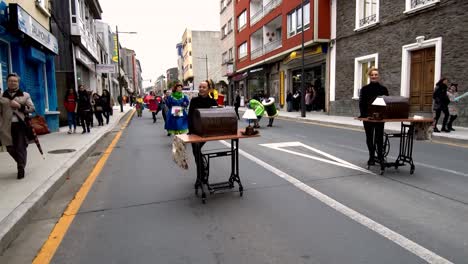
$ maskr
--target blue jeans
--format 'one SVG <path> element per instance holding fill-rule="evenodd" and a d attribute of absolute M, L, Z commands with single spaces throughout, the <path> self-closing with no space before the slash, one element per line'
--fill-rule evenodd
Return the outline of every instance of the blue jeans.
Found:
<path fill-rule="evenodd" d="M 73 124 L 73 128 L 76 129 L 76 113 L 74 112 L 69 112 L 67 114 L 68 120 L 68 124 L 70 131 L 72 128 L 72 126 Z"/>

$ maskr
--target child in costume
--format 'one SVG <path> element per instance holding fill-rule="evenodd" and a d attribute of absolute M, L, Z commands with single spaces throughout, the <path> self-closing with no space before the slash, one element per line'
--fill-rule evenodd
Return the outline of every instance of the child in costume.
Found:
<path fill-rule="evenodd" d="M 143 100 L 141 97 L 139 97 L 136 100 L 136 102 L 135 106 L 136 104 L 137 115 L 138 117 L 142 117 L 142 112 L 144 107 Z"/>
<path fill-rule="evenodd" d="M 275 117 L 278 116 L 279 112 L 276 107 L 275 103 L 275 99 L 272 97 L 267 98 L 269 99 L 264 99 L 262 100 L 262 104 L 265 108 L 267 115 L 269 119 L 269 124 L 267 125 L 268 127 L 272 127 L 274 120 Z"/>

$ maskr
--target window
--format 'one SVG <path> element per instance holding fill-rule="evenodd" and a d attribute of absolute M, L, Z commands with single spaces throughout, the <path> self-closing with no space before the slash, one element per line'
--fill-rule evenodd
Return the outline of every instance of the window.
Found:
<path fill-rule="evenodd" d="M 227 30 L 228 34 L 233 31 L 232 23 L 232 19 L 230 19 L 227 24 Z"/>
<path fill-rule="evenodd" d="M 221 32 L 221 39 L 224 39 L 227 35 L 227 29 L 226 25 L 222 27 Z"/>
<path fill-rule="evenodd" d="M 354 88 L 353 99 L 358 99 L 359 97 L 360 90 L 363 86 L 367 85 L 370 81 L 368 77 L 367 72 L 371 67 L 378 67 L 378 53 L 377 53 L 369 55 L 360 57 L 359 57 L 355 59 L 355 77 Z"/>
<path fill-rule="evenodd" d="M 238 30 L 241 31 L 246 25 L 247 21 L 246 10 L 244 10 L 238 17 Z"/>
<path fill-rule="evenodd" d="M 419 11 L 419 10 L 434 6 L 440 2 L 440 0 L 406 0 L 406 9 L 404 13 L 410 13 Z"/>
<path fill-rule="evenodd" d="M 247 42 L 242 43 L 239 47 L 239 51 L 238 52 L 239 54 L 239 58 L 243 58 L 243 57 L 247 56 Z"/>
<path fill-rule="evenodd" d="M 379 22 L 379 0 L 356 0 L 356 30 L 357 30 L 368 27 L 374 25 Z"/>
<path fill-rule="evenodd" d="M 233 59 L 233 50 L 231 47 L 229 50 L 229 57 L 228 58 L 229 62 L 233 61 L 234 57 Z"/>
<path fill-rule="evenodd" d="M 302 30 L 302 10 L 300 6 L 298 8 L 289 13 L 287 17 L 288 37 L 291 37 L 301 32 Z M 306 30 L 310 28 L 310 3 L 308 2 L 304 4 L 304 29 Z"/>
<path fill-rule="evenodd" d="M 225 51 L 222 55 L 222 64 L 226 64 L 228 61 L 228 53 L 226 52 Z"/>

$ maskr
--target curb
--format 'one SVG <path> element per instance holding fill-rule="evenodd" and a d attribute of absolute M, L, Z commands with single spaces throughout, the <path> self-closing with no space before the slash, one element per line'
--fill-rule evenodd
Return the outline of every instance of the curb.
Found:
<path fill-rule="evenodd" d="M 327 126 L 332 126 L 341 129 L 349 129 L 358 130 L 364 132 L 364 130 L 362 126 L 346 124 L 316 120 L 312 120 L 298 117 L 279 116 L 276 118 L 291 121 L 299 121 L 307 123 L 312 124 Z M 461 144 L 465 145 L 468 143 L 468 139 L 464 139 L 454 138 L 439 136 L 437 134 L 433 134 L 430 141 L 435 143 L 452 144 Z M 386 129 L 387 130 L 395 133 L 400 132 L 400 130 Z M 239 112 L 244 112 L 244 110 L 239 109 Z"/>
<path fill-rule="evenodd" d="M 113 132 L 123 119 L 132 113 L 133 110 L 129 110 L 128 112 L 121 116 L 114 126 L 100 136 L 93 139 L 72 157 L 67 161 L 31 194 L 17 207 L 4 219 L 0 223 L 0 254 L 2 254 L 24 229 L 32 217 L 55 193 L 65 182 L 67 177 L 89 156 L 94 148 L 102 138 Z"/>

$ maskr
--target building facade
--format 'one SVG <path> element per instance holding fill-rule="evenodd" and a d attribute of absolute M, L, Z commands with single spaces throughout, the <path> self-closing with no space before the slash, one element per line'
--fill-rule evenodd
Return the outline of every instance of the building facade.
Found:
<path fill-rule="evenodd" d="M 235 21 L 234 14 L 234 7 L 235 1 L 231 0 L 220 0 L 220 12 L 221 32 L 221 36 L 222 76 L 227 78 L 228 88 L 226 92 L 227 100 L 228 104 L 232 104 L 232 100 L 234 93 L 234 83 L 232 80 L 232 76 L 234 75 L 235 71 L 236 52 L 235 43 L 234 25 Z"/>
<path fill-rule="evenodd" d="M 184 62 L 183 51 L 183 47 L 182 43 L 178 43 L 176 46 L 177 52 L 178 78 L 179 81 L 183 82 L 184 78 Z"/>
<path fill-rule="evenodd" d="M 227 79 L 222 76 L 221 57 L 221 52 L 220 45 L 221 47 L 220 32 L 218 31 L 194 31 L 187 28 L 182 37 L 183 55 L 184 62 L 183 63 L 183 74 L 184 72 L 183 80 L 185 85 L 193 87 L 195 89 L 200 82 L 207 79 L 212 79 L 216 84 Z"/>
<path fill-rule="evenodd" d="M 459 93 L 467 92 L 468 70 L 465 57 L 468 38 L 468 16 L 459 10 L 468 10 L 468 1 L 442 0 L 412 1 L 408 0 L 390 1 L 373 0 L 369 1 L 355 1 L 337 0 L 332 11 L 336 23 L 335 54 L 331 59 L 336 66 L 333 69 L 335 77 L 331 86 L 331 110 L 333 114 L 354 116 L 358 114 L 358 105 L 359 89 L 369 82 L 365 73 L 372 66 L 379 68 L 382 84 L 388 88 L 391 95 L 398 95 L 409 97 L 412 113 L 431 116 L 432 106 L 432 94 L 436 83 L 441 77 L 446 77 L 452 82 L 459 83 Z M 462 100 L 460 104 L 460 110 L 458 124 L 468 125 L 467 102 Z"/>
<path fill-rule="evenodd" d="M 155 84 L 155 89 L 157 94 L 163 94 L 163 91 L 167 89 L 166 81 L 166 77 L 163 75 L 162 75 L 158 77 Z"/>
<path fill-rule="evenodd" d="M 136 92 L 136 88 L 135 84 L 139 81 L 135 79 L 137 78 L 136 60 L 136 55 L 135 51 L 127 48 L 122 48 L 120 51 L 120 56 L 123 62 L 123 71 L 125 72 L 124 77 L 126 79 L 127 85 L 126 89 L 129 94 Z"/>
<path fill-rule="evenodd" d="M 58 119 L 59 115 L 58 108 L 54 58 L 59 52 L 58 42 L 56 38 L 52 33 L 49 23 L 50 13 L 49 1 L 0 1 L 0 90 L 4 92 L 7 88 L 7 74 L 15 72 L 21 77 L 20 88 L 31 94 L 32 99 L 36 107 L 36 114 L 44 116 L 51 131 L 58 131 L 59 125 Z"/>
<path fill-rule="evenodd" d="M 99 64 L 101 59 L 99 55 L 96 29 L 95 20 L 101 19 L 102 10 L 98 0 L 72 0 L 68 1 L 54 1 L 52 12 L 54 18 L 51 23 L 52 29 L 58 40 L 60 52 L 56 59 L 57 97 L 63 99 L 69 88 L 77 89 L 79 85 L 83 85 L 88 89 L 94 92 L 98 91 L 97 82 L 96 64 Z M 61 113 L 60 118 L 63 123 L 67 121 L 66 111 L 62 103 L 58 105 Z"/>
<path fill-rule="evenodd" d="M 106 23 L 98 20 L 96 23 L 96 28 L 98 37 L 103 41 L 105 51 L 100 53 L 105 56 L 101 60 L 104 65 L 114 65 L 114 72 L 112 73 L 109 67 L 102 67 L 105 69 L 103 71 L 97 70 L 106 79 L 105 83 L 105 87 L 110 93 L 114 101 L 114 103 L 118 103 L 119 88 L 117 66 L 117 48 L 116 39 L 109 25 Z"/>
<path fill-rule="evenodd" d="M 239 89 L 241 98 L 245 100 L 249 99 L 256 95 L 264 95 L 274 97 L 279 107 L 284 107 L 287 92 L 295 93 L 300 90 L 302 62 L 301 57 L 302 37 L 304 37 L 304 45 L 305 83 L 314 84 L 316 89 L 315 110 L 326 111 L 328 71 L 327 73 L 328 48 L 330 37 L 330 0 L 317 0 L 303 1 L 304 9 L 300 0 L 240 0 L 235 3 L 236 59 L 236 73 L 233 77 L 235 84 L 235 89 Z M 302 13 L 305 17 L 302 24 Z M 298 106 L 295 110 L 299 110 Z"/>
<path fill-rule="evenodd" d="M 177 78 L 179 77 L 179 72 L 177 67 L 173 67 L 175 68 L 171 68 L 166 71 L 166 79 L 168 83 L 171 82 L 179 81 L 181 80 Z"/>

